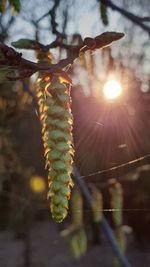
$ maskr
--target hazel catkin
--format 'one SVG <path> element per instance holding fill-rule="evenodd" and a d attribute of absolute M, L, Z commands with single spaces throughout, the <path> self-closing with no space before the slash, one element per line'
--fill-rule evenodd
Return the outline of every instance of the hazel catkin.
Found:
<path fill-rule="evenodd" d="M 63 80 L 59 77 L 54 75 L 53 76 L 44 76 L 41 72 L 39 75 L 37 93 L 39 108 L 41 124 L 42 124 L 42 134 L 46 164 L 45 164 L 48 171 L 48 179 L 49 189 L 48 196 L 50 199 L 50 207 L 52 216 L 56 222 L 61 222 L 67 215 L 68 205 L 68 201 L 70 197 L 71 188 L 73 184 L 71 177 L 72 167 L 72 157 L 74 153 L 73 147 L 72 128 L 72 116 L 70 106 L 71 101 L 70 96 L 70 86 L 69 82 Z"/>

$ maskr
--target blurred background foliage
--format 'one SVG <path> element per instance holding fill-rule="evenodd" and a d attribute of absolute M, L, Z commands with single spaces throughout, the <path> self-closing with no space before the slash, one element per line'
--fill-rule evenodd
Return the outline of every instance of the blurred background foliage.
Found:
<path fill-rule="evenodd" d="M 139 22 L 146 25 L 145 29 L 111 8 L 105 6 L 104 1 L 88 0 L 84 6 L 83 1 L 61 0 L 56 10 L 56 19 L 59 31 L 64 34 L 62 41 L 68 44 L 79 44 L 83 38 L 89 36 L 93 37 L 105 31 L 120 31 L 125 32 L 126 36 L 123 40 L 92 54 L 88 52 L 77 59 L 70 72 L 74 84 L 71 92 L 72 98 L 72 109 L 74 121 L 75 162 L 84 178 L 92 192 L 92 186 L 95 186 L 103 197 L 103 207 L 105 213 L 118 235 L 120 224 L 126 224 L 132 227 L 136 238 L 141 242 L 150 241 L 150 217 L 149 213 L 150 205 L 150 171 L 149 158 L 135 165 L 128 165 L 123 168 L 101 174 L 96 174 L 88 178 L 88 174 L 110 168 L 148 154 L 150 150 L 150 125 L 149 121 L 150 111 L 150 72 L 149 60 L 150 6 L 148 0 L 138 0 L 134 1 L 122 0 L 112 2 L 124 10 L 137 16 Z M 18 237 L 24 237 L 35 219 L 49 219 L 46 197 L 47 182 L 44 167 L 43 151 L 36 97 L 36 76 L 32 78 L 15 82 L 0 84 L 0 229 L 11 228 L 15 230 Z M 54 0 L 34 1 L 22 0 L 20 12 L 16 15 L 6 0 L 6 7 L 0 15 L 0 42 L 4 42 L 9 45 L 20 38 L 38 39 L 42 44 L 47 44 L 55 40 L 55 35 L 51 21 L 51 16 L 47 13 L 53 8 Z M 108 180 L 121 178 L 121 184 L 116 184 L 123 192 L 123 201 L 119 210 L 126 209 L 121 215 L 121 223 L 114 225 L 113 214 L 105 210 L 110 208 L 113 202 L 111 194 L 115 188 L 111 189 Z M 119 80 L 123 88 L 123 93 L 120 99 L 110 102 L 103 97 L 103 86 L 106 80 L 112 76 Z M 77 227 L 67 228 L 71 232 L 63 234 L 74 237 L 76 232 L 84 235 L 83 221 Z M 62 48 L 52 50 L 54 63 L 68 54 Z M 35 52 L 22 50 L 24 57 L 35 61 Z M 84 213 L 85 224 L 94 224 Z M 97 226 L 93 226 L 93 241 L 98 236 L 94 232 Z M 71 224 L 71 214 L 66 225 Z M 138 209 L 134 212 L 126 211 L 129 209 Z M 84 236 L 84 245 L 86 248 L 86 237 Z M 79 258 L 78 250 L 74 257 Z M 101 208 L 100 195 L 98 199 Z M 86 208 L 86 203 L 80 205 Z"/>

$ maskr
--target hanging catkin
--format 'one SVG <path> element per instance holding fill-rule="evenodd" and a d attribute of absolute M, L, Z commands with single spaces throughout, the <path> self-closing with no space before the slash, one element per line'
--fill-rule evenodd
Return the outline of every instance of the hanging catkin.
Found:
<path fill-rule="evenodd" d="M 96 186 L 92 185 L 90 185 L 91 192 L 92 196 L 92 212 L 93 220 L 95 223 L 99 223 L 102 219 L 103 215 L 103 197 L 101 192 Z"/>
<path fill-rule="evenodd" d="M 111 208 L 113 209 L 112 213 L 113 221 L 115 227 L 120 227 L 122 224 L 122 215 L 123 199 L 123 191 L 122 187 L 120 183 L 115 183 L 110 186 L 109 190 L 111 197 Z"/>
<path fill-rule="evenodd" d="M 69 242 L 71 251 L 73 256 L 76 260 L 78 260 L 86 253 L 87 247 L 87 238 L 86 233 L 84 228 L 83 219 L 83 199 L 80 193 L 77 189 L 74 189 L 72 194 L 71 201 L 71 212 L 72 224 L 70 228 L 71 229 L 70 234 Z"/>
<path fill-rule="evenodd" d="M 44 148 L 44 152 L 46 163 L 46 168 L 48 171 L 48 183 L 49 189 L 48 196 L 50 199 L 50 207 L 52 215 L 56 222 L 60 222 L 66 217 L 68 208 L 68 201 L 70 197 L 70 193 L 73 183 L 71 178 L 72 166 L 72 156 L 74 152 L 72 145 L 72 116 L 70 108 L 71 99 L 70 98 L 70 84 L 65 80 L 55 75 L 46 75 L 41 73 L 39 74 L 38 83 L 37 93 L 39 108 L 40 118 L 42 126 L 42 135 Z M 48 61 L 49 56 L 45 53 L 41 52 L 42 53 L 38 53 L 38 59 L 41 61 Z"/>
<path fill-rule="evenodd" d="M 109 190 L 111 197 L 111 208 L 113 209 L 112 214 L 115 231 L 116 238 L 120 247 L 120 248 L 124 254 L 126 247 L 126 242 L 124 233 L 122 229 L 123 219 L 122 209 L 123 207 L 123 191 L 122 186 L 120 183 L 116 182 L 117 183 L 113 183 L 109 188 Z M 113 266 L 116 267 L 120 267 L 120 263 L 116 257 L 114 259 Z"/>

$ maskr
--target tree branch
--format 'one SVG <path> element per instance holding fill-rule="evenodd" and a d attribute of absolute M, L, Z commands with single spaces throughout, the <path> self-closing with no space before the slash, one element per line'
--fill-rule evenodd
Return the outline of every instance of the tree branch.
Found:
<path fill-rule="evenodd" d="M 22 39 L 12 44 L 17 48 L 23 48 L 47 51 L 51 48 L 57 47 L 58 46 L 70 50 L 70 55 L 68 58 L 60 60 L 57 64 L 51 64 L 46 62 L 41 63 L 37 63 L 27 60 L 22 57 L 22 53 L 18 53 L 12 48 L 4 44 L 0 44 L 0 68 L 6 71 L 6 78 L 9 80 L 13 80 L 22 79 L 30 76 L 37 71 L 41 71 L 45 76 L 48 74 L 61 76 L 70 82 L 68 75 L 64 70 L 68 65 L 73 64 L 74 60 L 79 57 L 79 53 L 84 53 L 89 50 L 92 51 L 109 45 L 114 41 L 121 39 L 124 35 L 123 33 L 111 32 L 106 32 L 94 38 L 87 37 L 81 44 L 77 46 L 71 45 L 63 44 L 56 40 L 56 41 L 51 44 L 47 46 L 42 45 L 35 41 L 26 39 Z"/>
<path fill-rule="evenodd" d="M 120 7 L 119 7 L 113 3 L 109 0 L 98 0 L 96 1 L 100 2 L 105 5 L 109 7 L 113 10 L 117 11 L 125 17 L 129 19 L 131 21 L 136 24 L 144 30 L 150 35 L 150 27 L 142 23 L 140 18 L 139 17 L 135 15 Z"/>
<path fill-rule="evenodd" d="M 58 24 L 56 21 L 56 11 L 59 5 L 61 0 L 54 0 L 54 2 L 53 0 L 54 4 L 52 8 L 53 9 L 51 9 L 36 21 L 36 23 L 38 23 L 43 19 L 49 15 L 50 15 L 51 19 L 52 33 L 58 36 L 65 37 L 66 35 L 62 33 L 61 33 L 57 30 Z"/>
<path fill-rule="evenodd" d="M 144 22 L 150 22 L 150 17 L 139 17 L 138 15 L 138 19 Z"/>

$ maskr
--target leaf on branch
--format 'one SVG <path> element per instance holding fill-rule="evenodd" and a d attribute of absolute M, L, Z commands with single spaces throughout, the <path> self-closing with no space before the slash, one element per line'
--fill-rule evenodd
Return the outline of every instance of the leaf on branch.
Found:
<path fill-rule="evenodd" d="M 104 32 L 104 33 L 100 35 L 95 38 L 96 46 L 96 48 L 101 48 L 109 45 L 113 42 L 118 40 L 124 37 L 125 34 L 120 32 Z"/>
<path fill-rule="evenodd" d="M 27 49 L 36 50 L 44 46 L 38 42 L 34 40 L 26 39 L 19 39 L 18 41 L 14 42 L 11 43 L 13 47 L 14 46 L 15 48 L 22 49 Z"/>
<path fill-rule="evenodd" d="M 100 35 L 95 38 L 96 46 L 96 48 L 100 48 L 110 45 L 111 43 L 120 39 L 123 37 L 124 37 L 124 33 L 116 32 L 104 32 L 104 33 Z"/>
<path fill-rule="evenodd" d="M 116 41 L 122 38 L 123 36 L 124 38 L 124 33 L 116 32 L 104 32 L 103 34 L 96 36 L 98 37 L 92 38 L 88 37 L 84 39 L 83 45 L 84 43 L 83 49 L 82 47 L 80 51 L 83 52 L 87 51 L 87 47 L 89 51 L 90 50 L 96 50 L 94 49 L 102 48 L 108 46 L 114 41 Z"/>

